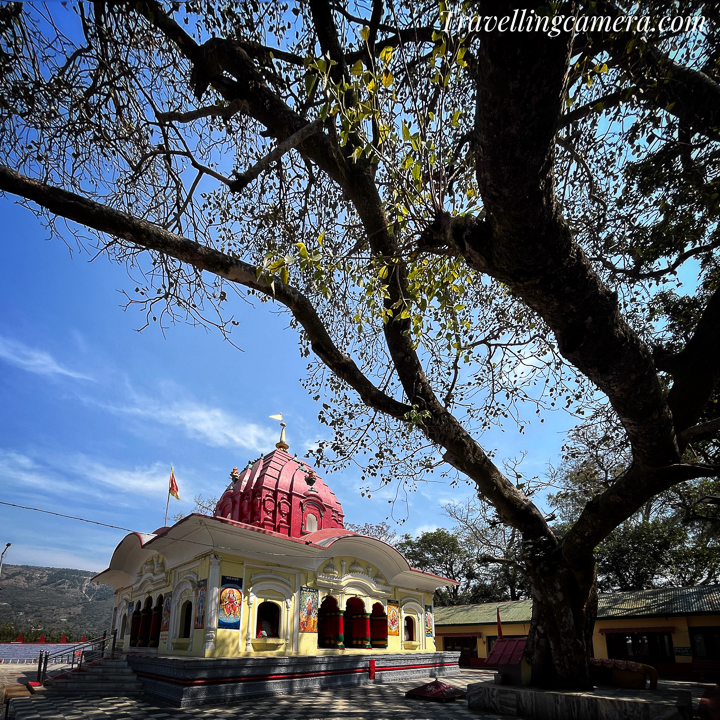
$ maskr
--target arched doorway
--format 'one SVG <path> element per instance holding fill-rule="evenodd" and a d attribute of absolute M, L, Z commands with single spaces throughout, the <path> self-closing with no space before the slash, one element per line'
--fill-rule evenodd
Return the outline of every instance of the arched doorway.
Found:
<path fill-rule="evenodd" d="M 141 602 L 139 599 L 136 604 L 135 609 L 132 615 L 131 624 L 130 638 L 129 647 L 136 647 L 138 643 L 138 639 L 141 620 Z"/>
<path fill-rule="evenodd" d="M 190 600 L 186 600 L 183 604 L 181 609 L 179 633 L 179 638 L 190 638 L 193 614 L 193 605 Z"/>
<path fill-rule="evenodd" d="M 344 612 L 340 610 L 336 598 L 328 594 L 323 600 L 318 611 L 318 647 L 323 648 L 337 648 L 341 649 L 345 647 L 344 640 Z"/>
<path fill-rule="evenodd" d="M 264 601 L 257 607 L 256 637 L 279 638 L 280 614 L 280 608 L 277 603 L 269 601 Z"/>
<path fill-rule="evenodd" d="M 140 621 L 137 644 L 138 647 L 147 647 L 149 642 L 150 628 L 153 608 L 152 605 L 152 598 L 150 595 L 146 600 L 140 614 Z"/>
<path fill-rule="evenodd" d="M 409 616 L 405 616 L 404 623 L 404 641 L 415 641 L 415 622 L 413 618 Z"/>
<path fill-rule="evenodd" d="M 353 597 L 348 600 L 346 604 L 344 628 L 345 632 L 345 648 L 362 649 L 371 648 L 370 623 L 370 614 L 365 612 L 365 607 L 364 602 L 361 598 Z"/>
<path fill-rule="evenodd" d="M 370 618 L 371 640 L 371 644 L 373 648 L 387 648 L 388 644 L 388 625 L 387 614 L 382 603 L 377 602 L 372 605 L 372 613 Z"/>
<path fill-rule="evenodd" d="M 150 625 L 148 647 L 159 647 L 159 642 L 161 625 L 163 608 L 163 597 L 162 593 L 157 596 L 156 602 L 152 610 L 151 621 Z"/>

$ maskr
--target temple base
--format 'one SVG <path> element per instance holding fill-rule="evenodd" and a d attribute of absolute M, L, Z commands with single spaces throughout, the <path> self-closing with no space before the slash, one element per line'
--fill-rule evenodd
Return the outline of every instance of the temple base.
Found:
<path fill-rule="evenodd" d="M 126 659 L 141 681 L 146 695 L 179 707 L 229 703 L 248 697 L 292 693 L 334 687 L 363 685 L 372 682 L 381 683 L 416 678 L 435 677 L 458 672 L 459 652 L 430 652 L 407 654 L 382 654 L 362 653 L 337 656 L 313 656 L 242 658 L 209 658 L 147 657 L 131 654 Z M 374 660 L 374 680 L 371 680 L 371 660 Z"/>

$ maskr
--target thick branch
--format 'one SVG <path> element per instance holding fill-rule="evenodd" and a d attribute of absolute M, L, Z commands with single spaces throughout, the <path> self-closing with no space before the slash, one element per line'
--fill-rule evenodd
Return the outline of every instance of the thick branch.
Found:
<path fill-rule="evenodd" d="M 676 430 L 679 434 L 698 421 L 720 378 L 720 307 L 720 290 L 717 290 L 711 297 L 692 337 L 683 350 L 674 360 L 672 376 L 674 381 L 667 400 L 672 412 Z"/>

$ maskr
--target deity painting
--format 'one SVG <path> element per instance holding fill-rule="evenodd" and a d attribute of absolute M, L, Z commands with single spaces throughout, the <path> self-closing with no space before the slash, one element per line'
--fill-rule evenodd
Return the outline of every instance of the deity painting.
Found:
<path fill-rule="evenodd" d="M 196 611 L 194 623 L 194 629 L 204 629 L 205 621 L 205 616 L 207 593 L 207 580 L 199 580 L 196 590 L 196 598 L 195 603 Z"/>
<path fill-rule="evenodd" d="M 318 590 L 306 587 L 302 587 L 300 597 L 300 633 L 317 633 L 318 605 L 319 601 Z"/>
<path fill-rule="evenodd" d="M 164 598 L 162 612 L 160 632 L 165 632 L 169 631 L 170 623 L 170 619 L 172 602 L 172 594 L 171 592 L 165 593 Z"/>
<path fill-rule="evenodd" d="M 425 605 L 425 634 L 428 638 L 434 636 L 434 620 L 433 615 L 432 606 Z"/>
<path fill-rule="evenodd" d="M 220 590 L 219 605 L 218 627 L 225 629 L 240 629 L 240 624 L 243 597 L 242 592 L 242 579 L 228 576 L 223 576 Z"/>
<path fill-rule="evenodd" d="M 399 607 L 398 603 L 392 602 L 388 602 L 387 617 L 388 615 L 388 636 L 399 636 Z"/>

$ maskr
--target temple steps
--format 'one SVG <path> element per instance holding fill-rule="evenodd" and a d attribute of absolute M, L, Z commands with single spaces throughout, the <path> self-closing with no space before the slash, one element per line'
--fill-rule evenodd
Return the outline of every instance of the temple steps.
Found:
<path fill-rule="evenodd" d="M 116 696 L 135 696 L 143 694 L 142 685 L 125 660 L 105 660 L 83 665 L 82 669 L 57 675 L 46 680 L 46 688 L 53 694 L 91 697 Z"/>

